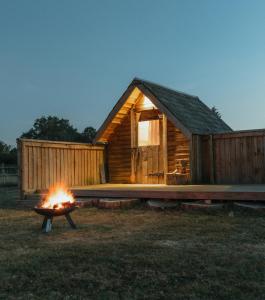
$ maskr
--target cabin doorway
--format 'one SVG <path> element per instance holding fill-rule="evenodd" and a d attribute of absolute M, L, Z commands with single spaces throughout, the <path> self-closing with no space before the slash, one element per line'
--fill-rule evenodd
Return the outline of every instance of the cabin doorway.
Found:
<path fill-rule="evenodd" d="M 160 147 L 161 146 L 143 146 L 138 148 L 138 154 L 136 168 L 136 183 L 145 184 L 159 184 L 164 182 L 163 161 L 161 154 Z"/>
<path fill-rule="evenodd" d="M 164 183 L 164 164 L 162 150 L 162 121 L 157 112 L 152 112 L 152 115 L 149 111 L 148 116 L 145 112 L 141 117 L 138 113 L 137 123 L 135 127 L 137 137 L 135 146 L 133 150 L 132 157 L 132 167 L 134 168 L 133 172 L 134 182 L 140 184 L 160 184 Z"/>

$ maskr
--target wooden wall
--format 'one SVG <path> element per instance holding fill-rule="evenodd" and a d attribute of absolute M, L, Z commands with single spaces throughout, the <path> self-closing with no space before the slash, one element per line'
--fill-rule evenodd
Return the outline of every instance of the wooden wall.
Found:
<path fill-rule="evenodd" d="M 123 121 L 121 125 L 117 127 L 115 131 L 110 138 L 107 150 L 108 161 L 109 179 L 109 183 L 131 183 L 131 152 L 132 154 L 131 145 L 131 129 L 130 114 Z M 172 172 L 181 166 L 181 160 L 187 160 L 187 172 L 190 172 L 190 156 L 189 141 L 178 128 L 177 130 L 174 125 L 168 120 L 167 125 L 168 172 Z M 148 173 L 156 173 L 163 172 L 163 155 L 160 154 L 157 161 L 151 160 L 152 164 L 147 164 L 147 168 L 150 172 Z M 146 147 L 150 153 L 142 156 L 140 151 L 138 149 L 138 156 L 137 165 L 143 165 L 140 160 L 146 156 L 151 157 L 151 152 L 156 150 L 160 147 Z M 157 177 L 153 176 L 146 181 L 142 180 L 142 183 L 163 183 L 163 177 Z M 136 174 L 136 181 L 139 180 L 139 175 Z M 160 127 L 162 130 L 162 122 Z M 144 159 L 148 162 L 149 160 Z M 160 153 L 161 151 L 156 152 Z M 162 139 L 161 144 L 162 146 Z"/>
<path fill-rule="evenodd" d="M 28 193 L 48 188 L 56 182 L 63 182 L 68 186 L 82 186 L 90 184 L 96 184 L 100 183 L 100 171 L 104 165 L 104 146 L 96 146 L 84 144 L 65 142 L 44 141 L 36 140 L 20 139 L 18 142 L 19 172 L 20 180 L 20 186 L 22 193 Z"/>
<path fill-rule="evenodd" d="M 121 125 L 117 127 L 115 131 L 111 136 L 109 140 L 108 148 L 107 153 L 108 168 L 109 174 L 109 183 L 130 183 L 131 169 L 131 124 L 130 115 L 128 114 L 123 120 Z"/>
<path fill-rule="evenodd" d="M 181 161 L 186 159 L 187 163 L 187 171 L 189 174 L 190 170 L 190 148 L 189 150 L 190 144 L 188 138 L 187 139 L 179 129 L 177 129 L 168 119 L 167 128 L 167 134 L 168 156 L 168 172 L 172 172 L 178 168 L 179 170 L 181 167 Z"/>
<path fill-rule="evenodd" d="M 233 184 L 258 184 L 265 183 L 265 130 L 253 130 L 251 131 L 234 132 L 223 134 L 215 134 L 212 136 L 197 136 L 200 142 L 198 144 L 201 149 L 201 161 L 199 162 L 201 166 L 201 177 L 196 181 L 199 183 Z M 197 156 L 198 161 L 200 156 Z"/>

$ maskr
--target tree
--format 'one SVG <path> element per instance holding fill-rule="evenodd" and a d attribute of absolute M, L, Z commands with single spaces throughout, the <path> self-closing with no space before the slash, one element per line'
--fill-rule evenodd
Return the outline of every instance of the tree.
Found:
<path fill-rule="evenodd" d="M 88 143 L 92 143 L 95 137 L 96 133 L 96 132 L 95 128 L 94 128 L 90 126 L 91 127 L 86 127 L 82 133 L 81 134 L 81 141 L 84 142 Z"/>
<path fill-rule="evenodd" d="M 55 116 L 43 116 L 40 118 L 36 119 L 31 129 L 21 135 L 21 138 L 37 139 L 57 141 L 63 141 L 78 142 L 91 143 L 95 135 L 96 131 L 93 127 L 86 127 L 82 133 L 78 132 L 79 131 L 70 124 L 69 120 L 65 119 L 60 119 Z"/>
<path fill-rule="evenodd" d="M 17 162 L 17 149 L 15 148 L 13 148 L 9 145 L 8 145 L 2 141 L 0 141 L 0 163 L 12 164 L 16 164 Z"/>
<path fill-rule="evenodd" d="M 214 105 L 211 109 L 214 114 L 215 114 L 220 120 L 222 116 L 221 115 L 221 114 L 218 109 L 217 109 Z"/>
<path fill-rule="evenodd" d="M 8 145 L 2 141 L 0 141 L 0 153 L 9 153 L 10 149 L 11 151 L 11 146 Z"/>
<path fill-rule="evenodd" d="M 73 127 L 67 119 L 60 119 L 56 116 L 52 116 L 44 117 L 36 119 L 34 123 L 32 128 L 28 131 L 22 134 L 21 138 L 40 139 L 46 140 L 63 141 L 77 141 L 80 135 L 77 130 L 77 129 Z"/>

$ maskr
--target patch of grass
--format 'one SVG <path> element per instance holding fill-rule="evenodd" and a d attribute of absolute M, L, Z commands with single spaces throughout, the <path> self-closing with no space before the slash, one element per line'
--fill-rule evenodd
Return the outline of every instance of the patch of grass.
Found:
<path fill-rule="evenodd" d="M 17 187 L 0 187 L 0 207 L 4 208 L 7 207 L 15 207 L 16 202 L 19 198 L 19 195 Z"/>
<path fill-rule="evenodd" d="M 265 287 L 265 219 L 261 216 L 238 214 L 234 217 L 230 217 L 224 212 L 212 214 L 200 212 L 159 212 L 140 208 L 110 211 L 91 208 L 80 209 L 71 214 L 79 229 L 71 230 L 63 217 L 55 218 L 52 233 L 43 235 L 40 230 L 42 218 L 29 210 L 18 210 L 10 206 L 0 209 L 0 299 L 245 299 L 264 299 Z"/>

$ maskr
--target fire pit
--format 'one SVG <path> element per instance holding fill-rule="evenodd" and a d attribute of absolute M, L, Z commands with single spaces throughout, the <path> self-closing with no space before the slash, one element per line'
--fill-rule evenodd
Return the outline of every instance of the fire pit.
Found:
<path fill-rule="evenodd" d="M 36 213 L 45 216 L 42 225 L 42 230 L 47 233 L 47 232 L 51 231 L 53 218 L 58 216 L 62 216 L 64 215 L 70 225 L 74 229 L 76 229 L 76 226 L 71 218 L 70 213 L 77 208 L 74 197 L 68 189 L 63 185 L 61 184 L 51 188 L 46 196 L 40 202 L 34 209 Z"/>

